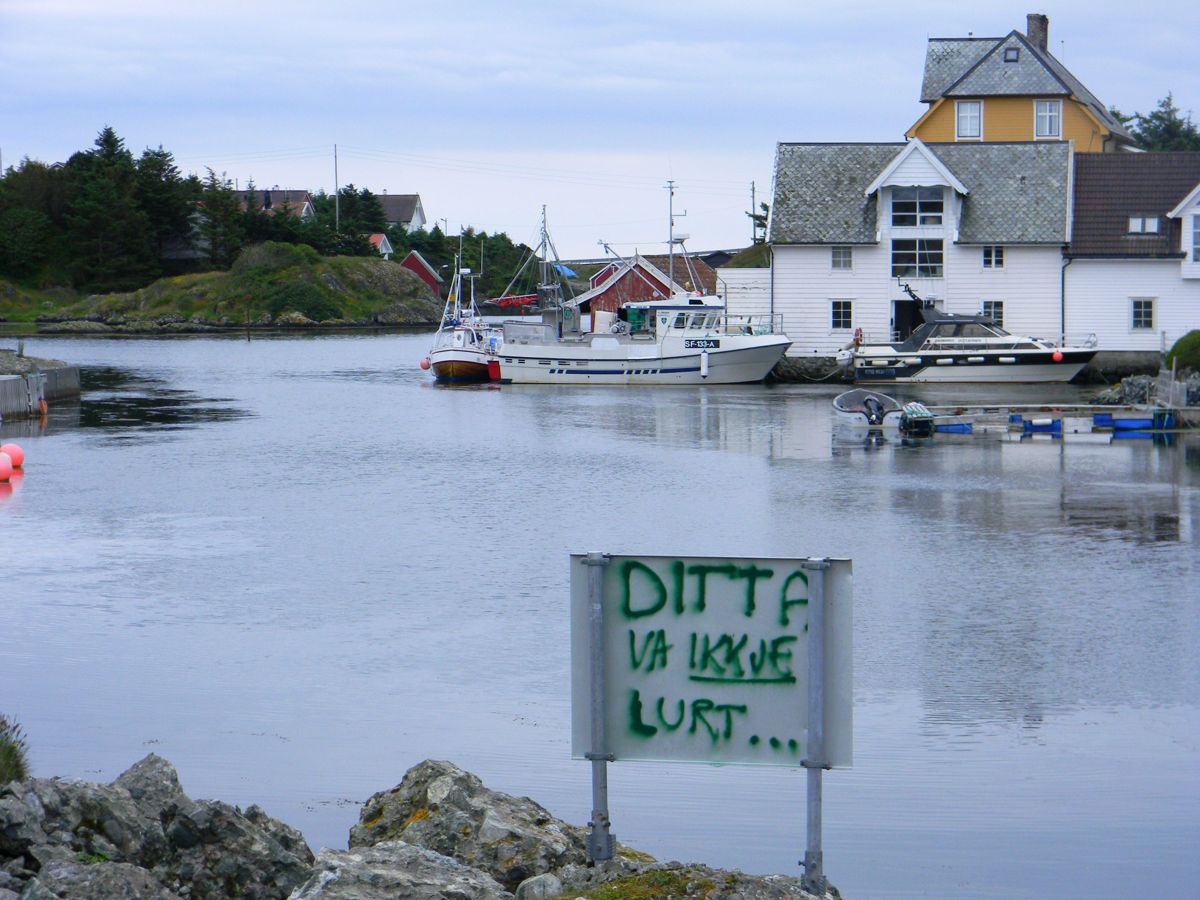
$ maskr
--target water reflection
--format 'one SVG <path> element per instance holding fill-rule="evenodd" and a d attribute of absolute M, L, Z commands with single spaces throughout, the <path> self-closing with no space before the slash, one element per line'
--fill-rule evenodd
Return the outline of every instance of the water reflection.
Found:
<path fill-rule="evenodd" d="M 172 386 L 167 374 L 103 366 L 81 368 L 81 399 L 76 402 L 57 402 L 51 408 L 44 426 L 45 430 L 97 429 L 106 431 L 106 439 L 117 441 L 135 441 L 145 438 L 148 431 L 160 432 L 200 427 L 204 425 L 240 419 L 251 415 L 248 411 L 233 405 L 234 401 L 226 398 L 204 397 L 193 391 Z M 26 428 L 43 428 L 37 422 L 28 421 Z"/>

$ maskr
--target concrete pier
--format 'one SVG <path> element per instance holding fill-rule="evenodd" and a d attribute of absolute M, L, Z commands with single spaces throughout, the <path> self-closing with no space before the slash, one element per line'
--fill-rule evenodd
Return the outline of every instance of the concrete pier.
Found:
<path fill-rule="evenodd" d="M 81 393 L 79 367 L 67 365 L 61 361 L 29 358 L 10 351 L 0 351 L 0 419 L 10 419 L 40 416 L 47 405 L 63 399 L 77 399 Z"/>

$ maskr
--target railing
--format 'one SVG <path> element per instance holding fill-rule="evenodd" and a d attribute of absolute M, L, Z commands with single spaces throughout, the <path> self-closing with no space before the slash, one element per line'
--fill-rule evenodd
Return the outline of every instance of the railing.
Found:
<path fill-rule="evenodd" d="M 1174 373 L 1168 370 L 1160 369 L 1156 384 L 1155 401 L 1158 405 L 1177 409 L 1187 406 L 1187 383 L 1175 380 Z"/>

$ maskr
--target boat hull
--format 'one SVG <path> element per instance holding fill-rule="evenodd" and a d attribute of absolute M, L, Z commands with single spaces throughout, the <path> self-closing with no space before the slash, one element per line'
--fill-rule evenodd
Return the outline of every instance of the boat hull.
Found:
<path fill-rule="evenodd" d="M 645 355 L 627 355 L 613 356 L 573 353 L 568 345 L 532 345 L 503 348 L 500 359 L 501 380 L 513 384 L 630 385 L 711 384 L 732 384 L 758 382 L 764 379 L 783 356 L 790 342 L 786 337 L 768 342 L 759 340 L 752 346 L 700 352 L 671 354 L 658 352 L 658 345 L 648 343 Z"/>
<path fill-rule="evenodd" d="M 466 350 L 447 350 L 430 352 L 430 368 L 435 379 L 440 382 L 453 383 L 484 382 L 491 380 L 488 363 L 489 357 L 483 353 L 477 353 Z"/>
<path fill-rule="evenodd" d="M 907 354 L 867 351 L 856 355 L 851 373 L 854 381 L 861 384 L 894 383 L 1048 383 L 1069 382 L 1090 362 L 1096 350 L 1057 350 L 1060 360 L 1054 361 L 1055 353 L 1050 351 L 955 354 Z M 875 360 L 881 360 L 883 364 L 873 364 Z"/>

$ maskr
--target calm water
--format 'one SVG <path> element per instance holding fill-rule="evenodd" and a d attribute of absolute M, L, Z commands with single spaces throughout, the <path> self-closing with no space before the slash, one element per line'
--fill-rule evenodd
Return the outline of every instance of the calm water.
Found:
<path fill-rule="evenodd" d="M 846 439 L 833 428 L 827 386 L 644 389 L 436 388 L 418 368 L 428 335 L 243 340 L 28 340 L 27 351 L 88 366 L 82 406 L 56 408 L 44 433 L 10 422 L 0 434 L 20 437 L 29 457 L 24 480 L 0 496 L 0 707 L 28 731 L 35 773 L 108 781 L 150 751 L 172 760 L 191 796 L 254 803 L 303 830 L 312 846 L 344 847 L 360 803 L 426 757 L 449 758 L 500 790 L 533 796 L 568 821 L 588 820 L 589 766 L 569 758 L 567 554 L 581 551 L 778 556 L 852 556 L 855 568 L 855 766 L 826 775 L 825 870 L 847 896 L 1195 896 L 1200 886 L 1200 572 L 1200 440 L 1091 444 L 944 436 L 922 446 Z M 797 875 L 804 845 L 803 772 L 618 763 L 610 771 L 613 828 L 621 840 L 658 856 Z M 912 393 L 927 402 L 1034 398 L 1025 388 Z"/>

